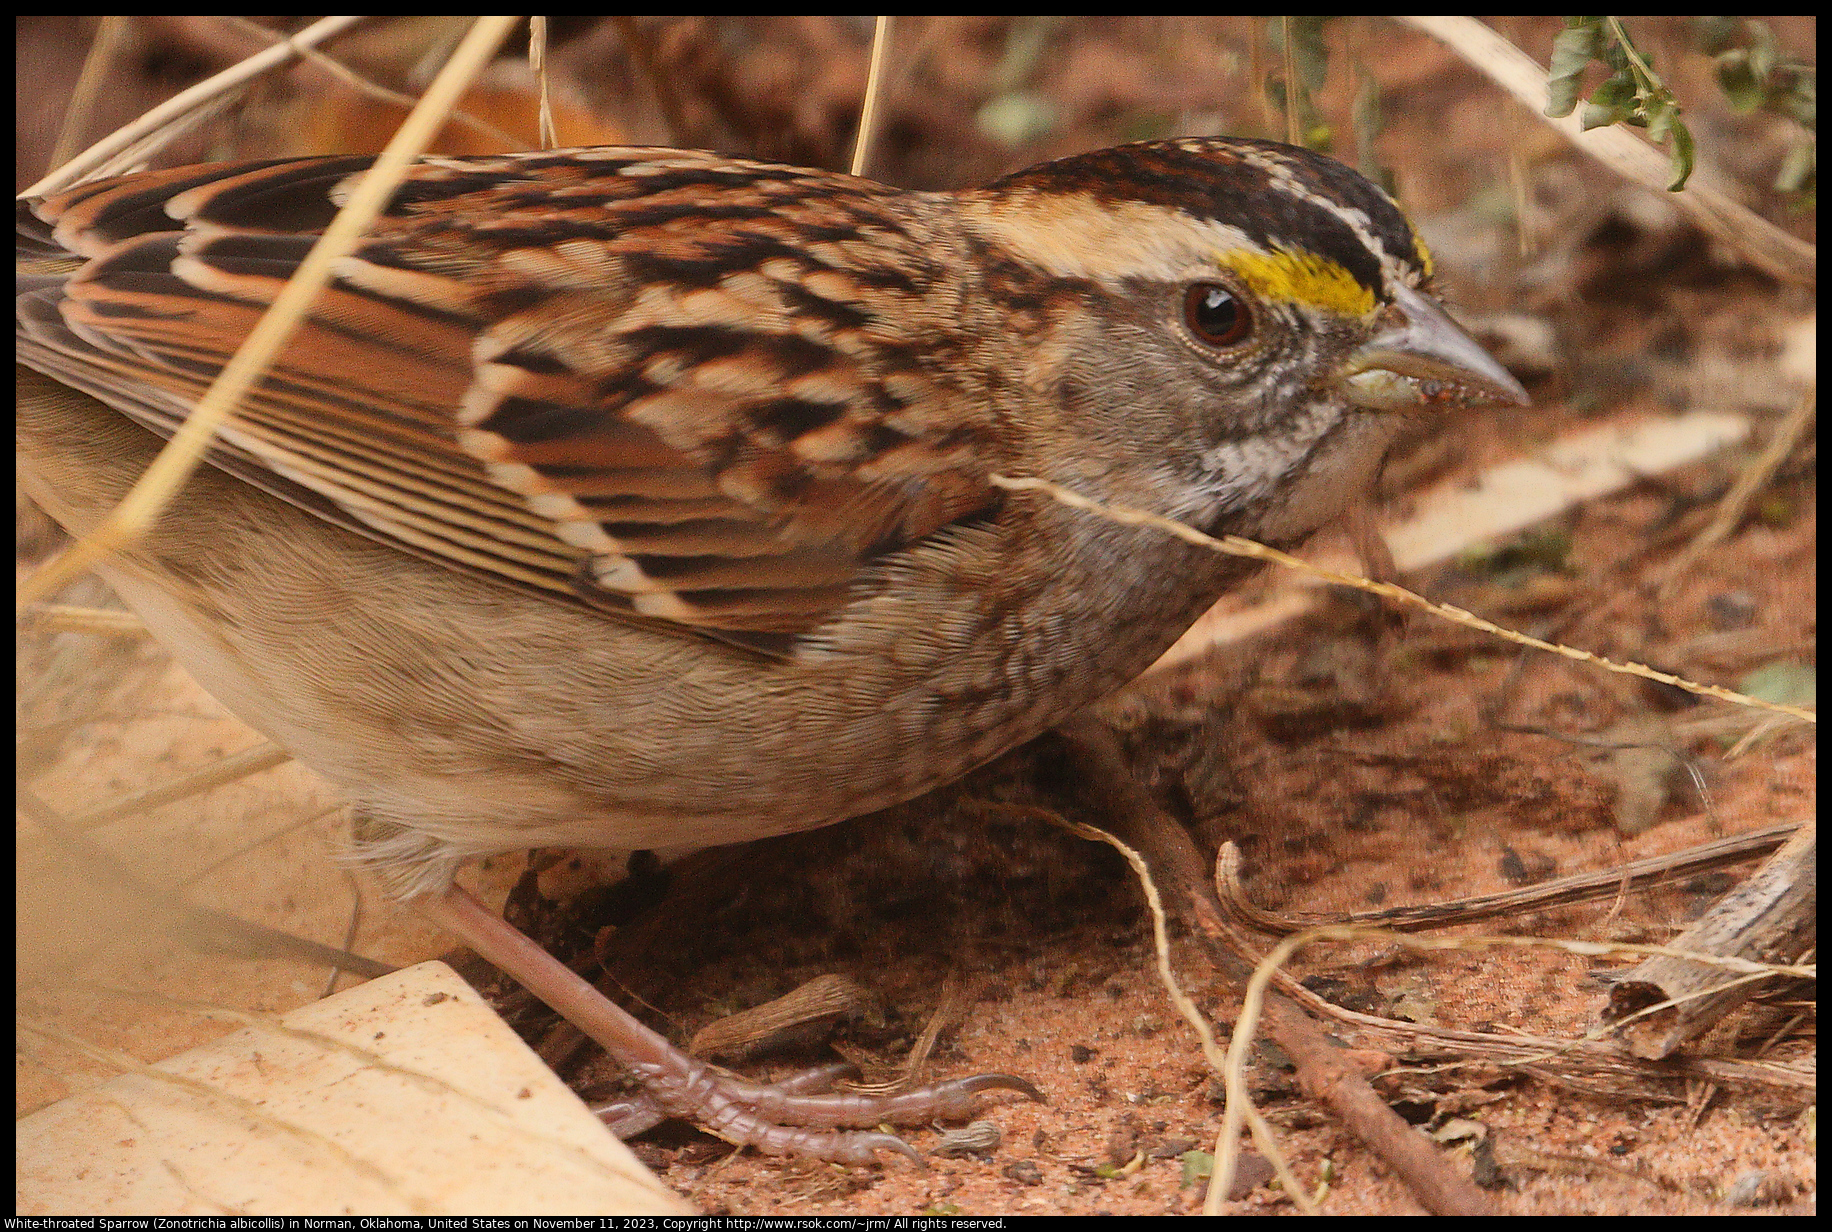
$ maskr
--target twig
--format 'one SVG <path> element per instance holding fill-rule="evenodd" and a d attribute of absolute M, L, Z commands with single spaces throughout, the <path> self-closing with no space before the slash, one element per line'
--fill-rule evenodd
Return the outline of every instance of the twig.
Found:
<path fill-rule="evenodd" d="M 1816 827 L 1810 822 L 1744 883 L 1728 894 L 1671 943 L 1674 948 L 1753 959 L 1776 952 L 1790 957 L 1811 946 L 1816 915 Z M 1612 990 L 1605 1017 L 1623 1027 L 1622 1034 L 1632 1052 L 1644 1058 L 1662 1058 L 1705 1031 L 1754 993 L 1760 977 L 1729 977 L 1724 970 L 1694 961 L 1661 956 L 1648 959 L 1622 975 Z"/>
<path fill-rule="evenodd" d="M 1233 843 L 1224 843 L 1217 861 L 1216 884 L 1225 911 L 1236 921 L 1263 934 L 1281 936 L 1325 924 L 1356 924 L 1402 931 L 1436 928 L 1607 899 L 1625 888 L 1643 889 L 1750 859 L 1785 844 L 1801 827 L 1794 823 L 1734 837 L 1671 854 L 1635 861 L 1610 869 L 1573 875 L 1516 890 L 1447 902 L 1336 916 L 1308 913 L 1285 916 L 1268 912 L 1249 903 L 1239 877 L 1240 853 Z"/>
<path fill-rule="evenodd" d="M 1096 827 L 1072 824 L 1067 828 L 1080 836 L 1112 845 L 1132 867 L 1146 897 L 1152 920 L 1160 980 L 1173 1004 L 1197 1034 L 1204 1055 L 1214 1070 L 1224 1071 L 1227 1063 L 1204 1016 L 1176 979 L 1170 960 L 1168 931 L 1161 893 L 1143 857 L 1116 837 Z M 1308 1216 L 1321 1213 L 1296 1177 L 1270 1126 L 1252 1105 L 1243 1084 L 1229 1087 L 1228 1101 L 1244 1105 L 1253 1137 L 1294 1203 Z M 1219 1214 L 1220 1203 L 1234 1190 L 1239 1134 L 1223 1131 L 1218 1141 L 1205 1202 L 1205 1214 Z"/>
<path fill-rule="evenodd" d="M 745 1054 L 764 1042 L 813 1023 L 832 1022 L 859 1013 L 871 1005 L 871 995 L 848 976 L 832 973 L 815 977 L 782 996 L 719 1019 L 700 1029 L 689 1042 L 685 1051 L 697 1057 L 727 1057 Z"/>
<path fill-rule="evenodd" d="M 1471 16 L 1405 16 L 1394 19 L 1441 41 L 1519 100 L 1525 107 L 1579 148 L 1629 181 L 1660 194 L 1705 231 L 1744 255 L 1750 262 L 1780 280 L 1809 287 L 1816 284 L 1816 247 L 1778 228 L 1724 194 L 1695 179 L 1682 193 L 1665 192 L 1669 171 L 1667 156 L 1617 125 L 1584 131 L 1580 113 L 1554 119 L 1544 114 L 1549 98 L 1547 71 L 1499 34 Z"/>
<path fill-rule="evenodd" d="M 1709 525 L 1694 538 L 1660 574 L 1659 599 L 1666 601 L 1703 554 L 1730 535 L 1743 520 L 1750 504 L 1798 443 L 1812 419 L 1816 408 L 1816 391 L 1809 390 L 1777 428 L 1764 450 L 1740 475 L 1720 502 Z"/>
<path fill-rule="evenodd" d="M 1274 991 L 1266 1001 L 1266 1031 L 1298 1065 L 1300 1081 L 1306 1094 L 1331 1108 L 1349 1129 L 1402 1178 L 1415 1197 L 1434 1214 L 1471 1216 L 1495 1213 L 1489 1198 L 1448 1164 L 1435 1147 L 1406 1124 L 1343 1059 L 1340 1050 L 1299 1008 Z M 1212 960 L 1222 972 L 1239 979 L 1248 969 L 1237 953 L 1245 946 L 1229 929 L 1213 891 L 1204 862 L 1187 836 L 1127 771 L 1112 733 L 1085 715 L 1056 732 L 1072 748 L 1079 776 L 1090 796 L 1089 805 L 1113 823 L 1110 828 L 1144 857 L 1156 881 L 1169 891 L 1175 908 L 1193 923 Z"/>

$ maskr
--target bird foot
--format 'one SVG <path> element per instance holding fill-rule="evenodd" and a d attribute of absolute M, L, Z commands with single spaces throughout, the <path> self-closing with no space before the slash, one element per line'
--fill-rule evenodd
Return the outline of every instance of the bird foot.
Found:
<path fill-rule="evenodd" d="M 728 1141 L 773 1155 L 790 1155 L 848 1164 L 870 1163 L 878 1150 L 895 1151 L 923 1163 L 915 1149 L 893 1135 L 858 1128 L 883 1124 L 917 1124 L 972 1115 L 980 1092 L 1008 1088 L 1042 1103 L 1043 1095 L 1026 1080 L 1007 1074 L 981 1074 L 885 1096 L 818 1090 L 838 1075 L 831 1068 L 775 1085 L 754 1083 L 723 1072 L 677 1049 L 602 995 L 598 990 L 458 886 L 422 903 L 423 911 L 590 1036 L 636 1076 L 656 1110 L 689 1121 Z M 618 1112 L 620 1129 L 643 1114 Z"/>

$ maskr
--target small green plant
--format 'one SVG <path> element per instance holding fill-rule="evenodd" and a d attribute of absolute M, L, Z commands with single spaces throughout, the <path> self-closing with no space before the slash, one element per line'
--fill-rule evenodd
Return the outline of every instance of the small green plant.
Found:
<path fill-rule="evenodd" d="M 1694 23 L 1699 50 L 1715 59 L 1720 86 L 1734 110 L 1745 115 L 1761 110 L 1789 118 L 1804 130 L 1803 138 L 1792 146 L 1777 173 L 1774 187 L 1779 191 L 1803 194 L 1810 209 L 1816 190 L 1816 67 L 1783 56 L 1769 27 L 1763 22 L 1727 17 L 1700 17 Z"/>
<path fill-rule="evenodd" d="M 1576 16 L 1563 18 L 1567 27 L 1556 37 L 1550 63 L 1549 100 L 1544 114 L 1556 118 L 1570 115 L 1580 102 L 1583 77 L 1591 62 L 1603 63 L 1610 72 L 1584 102 L 1581 123 L 1588 130 L 1619 122 L 1646 129 L 1651 140 L 1669 147 L 1671 173 L 1667 190 L 1680 192 L 1695 166 L 1695 149 L 1692 135 L 1680 118 L 1681 106 L 1651 67 L 1651 59 L 1635 47 L 1619 18 L 1608 16 Z"/>
<path fill-rule="evenodd" d="M 1283 66 L 1268 74 L 1263 86 L 1269 104 L 1288 119 L 1288 137 L 1311 149 L 1327 152 L 1333 147 L 1334 134 L 1317 109 L 1313 96 L 1324 88 L 1328 73 L 1329 52 L 1323 36 L 1326 27 L 1335 16 L 1298 16 L 1269 19 L 1266 32 L 1273 51 L 1282 57 Z M 1295 125 L 1289 120 L 1295 113 Z"/>

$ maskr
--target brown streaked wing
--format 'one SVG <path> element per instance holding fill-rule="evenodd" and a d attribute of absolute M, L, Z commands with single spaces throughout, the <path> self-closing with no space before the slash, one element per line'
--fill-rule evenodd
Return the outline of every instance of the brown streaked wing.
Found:
<path fill-rule="evenodd" d="M 932 368 L 934 351 L 900 325 L 955 308 L 955 285 L 931 236 L 911 233 L 911 197 L 865 180 L 691 152 L 611 148 L 422 163 L 219 441 L 217 463 L 325 515 L 420 554 L 535 590 L 714 631 L 791 635 L 817 626 L 848 598 L 864 563 L 993 507 L 989 415 Z M 32 227 L 90 261 L 72 278 L 20 276 L 20 357 L 162 432 L 170 433 L 274 297 L 336 208 L 362 159 L 312 159 L 159 172 L 80 188 L 33 206 Z"/>

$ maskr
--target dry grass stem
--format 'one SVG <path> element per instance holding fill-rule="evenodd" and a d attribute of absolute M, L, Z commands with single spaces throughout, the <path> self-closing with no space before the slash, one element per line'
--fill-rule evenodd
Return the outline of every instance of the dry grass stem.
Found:
<path fill-rule="evenodd" d="M 178 94 L 103 139 L 16 195 L 21 198 L 49 195 L 98 175 L 114 174 L 122 156 L 143 156 L 148 150 L 143 143 L 162 134 L 169 125 L 195 118 L 205 107 L 231 99 L 246 83 L 295 59 L 301 48 L 324 42 L 366 20 L 362 16 L 327 17 L 270 48 Z"/>
<path fill-rule="evenodd" d="M 75 830 L 86 830 L 160 807 L 213 789 L 291 761 L 291 754 L 274 744 L 263 742 L 250 748 L 225 756 L 200 770 L 165 785 L 117 799 L 71 819 L 69 823 Z"/>
<path fill-rule="evenodd" d="M 1225 1072 L 1226 1056 L 1219 1047 L 1204 1014 L 1182 988 L 1170 963 L 1169 938 L 1162 896 L 1143 858 L 1129 846 L 1096 826 L 1068 824 L 1064 827 L 1081 837 L 1111 845 L 1129 864 L 1142 887 L 1152 919 L 1158 974 L 1171 1002 L 1196 1033 L 1205 1059 L 1216 1072 Z M 1249 1109 L 1248 1120 L 1253 1136 L 1293 1200 L 1305 1214 L 1320 1214 L 1292 1169 L 1270 1127 L 1256 1110 Z M 1218 1214 L 1233 1184 L 1238 1157 L 1238 1131 L 1218 1137 L 1205 1204 L 1205 1214 Z M 1237 1093 L 1230 1089 L 1229 1100 L 1232 1105 Z M 1248 1098 L 1243 1090 L 1239 1095 L 1243 1103 Z"/>
<path fill-rule="evenodd" d="M 1816 826 L 1809 822 L 1759 869 L 1674 939 L 1677 950 L 1747 958 L 1812 953 L 1816 914 Z M 1726 982 L 1710 965 L 1659 957 L 1638 964 L 1615 982 L 1604 1018 L 1615 1025 L 1635 1056 L 1662 1059 L 1709 1029 L 1754 992 L 1752 975 Z"/>
<path fill-rule="evenodd" d="M 149 634 L 138 618 L 130 612 L 113 609 L 82 607 L 63 604 L 45 604 L 27 610 L 21 614 L 20 624 L 47 633 L 79 632 L 106 636 L 145 637 Z"/>
<path fill-rule="evenodd" d="M 298 42 L 298 36 L 286 36 L 243 18 L 230 18 L 241 29 L 268 42 L 289 42 L 296 45 L 300 59 L 324 72 L 355 92 L 406 111 L 411 111 L 417 101 L 413 96 L 387 87 L 350 67 L 334 57 Z M 448 118 L 452 122 L 502 143 L 508 149 L 516 149 L 523 140 L 495 125 L 460 108 L 454 108 Z"/>
<path fill-rule="evenodd" d="M 1810 391 L 1801 397 L 1794 408 L 1777 428 L 1761 453 L 1740 475 L 1720 502 L 1709 525 L 1702 531 L 1665 567 L 1659 593 L 1663 601 L 1670 599 L 1681 581 L 1709 549 L 1726 539 L 1742 522 L 1753 500 L 1800 441 L 1812 419 L 1816 408 L 1816 391 Z"/>
<path fill-rule="evenodd" d="M 876 129 L 880 95 L 883 87 L 885 53 L 890 39 L 891 17 L 884 15 L 876 16 L 867 79 L 859 118 L 850 171 L 855 176 L 864 176 L 868 164 L 871 142 Z"/>
<path fill-rule="evenodd" d="M 555 149 L 559 143 L 551 105 L 550 78 L 547 59 L 548 41 L 548 22 L 545 16 L 530 16 L 529 65 L 539 84 L 538 117 L 539 139 L 543 149 Z"/>
<path fill-rule="evenodd" d="M 1424 610 L 1443 619 L 1530 648 L 1541 650 L 1620 674 L 1635 676 L 1731 703 L 1776 712 L 1807 723 L 1817 723 L 1814 711 L 1751 697 L 1717 686 L 1698 683 L 1636 663 L 1620 663 L 1584 650 L 1538 639 L 1506 628 L 1454 606 L 1436 603 L 1397 585 L 1317 567 L 1281 551 L 1239 536 L 1216 538 L 1183 524 L 1147 511 L 1094 501 L 1043 478 L 991 475 L 990 482 L 1009 491 L 1038 491 L 1069 507 L 1104 517 L 1119 524 L 1155 527 L 1187 542 L 1219 553 L 1270 562 L 1327 583 L 1354 588 Z"/>

